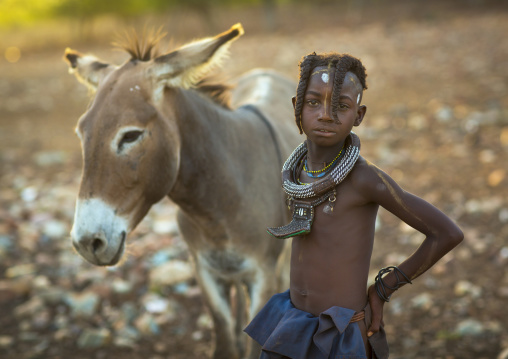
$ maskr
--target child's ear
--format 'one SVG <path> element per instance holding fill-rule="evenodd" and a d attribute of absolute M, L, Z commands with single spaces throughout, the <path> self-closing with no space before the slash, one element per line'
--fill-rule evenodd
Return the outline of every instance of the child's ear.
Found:
<path fill-rule="evenodd" d="M 359 126 L 362 122 L 366 113 L 367 109 L 368 108 L 364 105 L 360 105 L 357 112 L 357 118 L 355 119 L 354 126 Z"/>
<path fill-rule="evenodd" d="M 295 109 L 296 100 L 296 96 L 293 96 L 292 99 L 293 108 Z"/>

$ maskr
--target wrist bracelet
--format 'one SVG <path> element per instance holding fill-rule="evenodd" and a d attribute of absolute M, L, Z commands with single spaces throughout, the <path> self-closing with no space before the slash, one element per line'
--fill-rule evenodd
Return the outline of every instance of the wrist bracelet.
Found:
<path fill-rule="evenodd" d="M 394 266 L 389 266 L 380 270 L 378 274 L 375 278 L 375 285 L 376 291 L 379 297 L 385 302 L 389 302 L 391 295 L 387 296 L 386 290 L 387 288 L 394 291 L 400 288 L 401 285 L 406 284 L 412 284 L 412 282 L 398 267 Z M 383 280 L 383 276 L 391 272 L 393 271 L 396 277 L 397 281 L 396 285 L 393 287 L 386 285 Z M 401 275 L 404 280 L 401 280 Z"/>

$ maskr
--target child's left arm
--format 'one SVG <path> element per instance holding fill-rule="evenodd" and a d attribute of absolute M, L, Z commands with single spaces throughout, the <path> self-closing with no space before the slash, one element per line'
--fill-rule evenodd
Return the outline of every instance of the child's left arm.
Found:
<path fill-rule="evenodd" d="M 407 224 L 426 236 L 417 250 L 398 266 L 401 272 L 411 280 L 415 279 L 431 267 L 441 258 L 463 240 L 463 233 L 455 223 L 441 211 L 426 201 L 404 190 L 389 176 L 380 169 L 371 164 L 366 164 L 362 167 L 360 180 L 356 181 L 362 194 L 370 201 L 378 204 L 395 215 Z M 373 314 L 371 327 L 369 329 L 369 336 L 378 331 L 382 319 L 383 307 L 385 302 L 378 294 L 374 284 L 368 289 L 369 299 Z M 386 285 L 385 296 L 389 297 L 394 291 L 386 287 L 397 287 L 398 281 L 395 270 L 383 277 L 383 281 Z M 399 279 L 404 278 L 399 273 Z"/>

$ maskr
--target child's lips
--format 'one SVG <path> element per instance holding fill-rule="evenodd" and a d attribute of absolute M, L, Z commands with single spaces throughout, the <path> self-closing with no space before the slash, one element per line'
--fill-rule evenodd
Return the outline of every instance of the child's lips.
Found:
<path fill-rule="evenodd" d="M 332 136 L 336 133 L 335 132 L 327 129 L 315 129 L 314 132 L 319 135 L 322 136 Z"/>

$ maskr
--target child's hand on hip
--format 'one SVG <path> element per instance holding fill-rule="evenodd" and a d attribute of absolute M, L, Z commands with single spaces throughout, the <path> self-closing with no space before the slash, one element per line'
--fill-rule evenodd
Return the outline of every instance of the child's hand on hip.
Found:
<path fill-rule="evenodd" d="M 384 302 L 378 295 L 374 284 L 369 287 L 368 292 L 368 298 L 372 313 L 372 321 L 370 326 L 367 331 L 367 336 L 369 337 L 373 335 L 379 331 L 381 325 L 384 325 L 383 320 L 383 316 Z"/>

